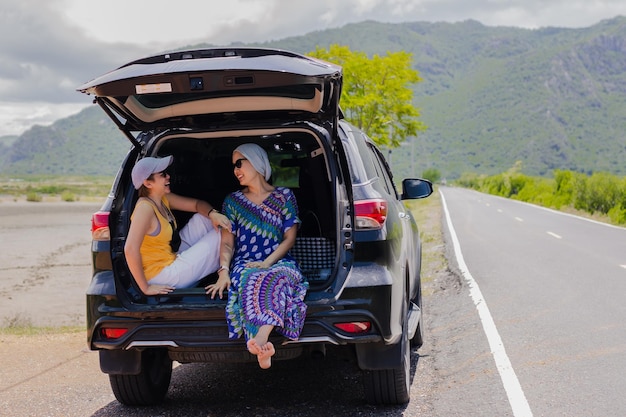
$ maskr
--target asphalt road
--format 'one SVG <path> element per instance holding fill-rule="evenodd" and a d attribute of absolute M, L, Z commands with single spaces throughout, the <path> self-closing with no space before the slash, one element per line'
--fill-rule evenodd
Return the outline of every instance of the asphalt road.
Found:
<path fill-rule="evenodd" d="M 260 371 L 256 365 L 182 365 L 175 368 L 166 401 L 158 407 L 127 408 L 114 401 L 106 376 L 99 371 L 98 354 L 87 349 L 84 331 L 24 336 L 0 334 L 0 416 L 226 416 L 436 416 L 611 416 L 626 415 L 626 402 L 621 395 L 626 345 L 624 294 L 626 279 L 626 231 L 519 203 L 461 189 L 443 188 L 443 193 L 466 266 L 474 282 L 442 266 L 424 271 L 425 345 L 412 353 L 411 403 L 396 407 L 374 407 L 364 403 L 361 376 L 352 359 L 330 349 L 325 361 L 303 358 L 287 362 L 276 362 L 270 371 Z M 84 325 L 84 291 L 89 281 L 89 216 L 94 207 L 68 204 L 15 206 L 4 203 L 0 205 L 0 244 L 3 250 L 0 289 L 4 298 L 0 306 L 4 321 L 15 318 L 32 323 L 61 323 Z M 443 216 L 436 212 L 421 229 L 425 236 L 423 250 L 430 255 L 447 253 L 454 268 L 453 237 L 446 231 L 446 247 L 435 245 L 428 237 Z M 502 346 L 490 345 L 493 329 L 485 333 L 481 311 L 487 307 Z M 477 307 L 472 297 L 478 287 L 484 299 Z M 511 365 L 504 371 L 500 368 L 502 351 Z M 511 379 L 519 383 L 519 392 L 510 393 Z M 529 412 L 519 405 L 520 395 Z"/>
<path fill-rule="evenodd" d="M 517 378 L 521 392 L 533 416 L 626 416 L 626 398 L 623 394 L 626 377 L 626 258 L 626 229 L 614 227 L 526 204 L 462 189 L 444 188 L 443 193 L 467 268 L 481 292 L 514 373 L 502 378 L 499 385 L 506 386 L 505 378 Z M 525 408 L 519 405 L 510 407 L 517 415 L 524 415 Z M 521 400 L 519 392 L 508 400 Z"/>

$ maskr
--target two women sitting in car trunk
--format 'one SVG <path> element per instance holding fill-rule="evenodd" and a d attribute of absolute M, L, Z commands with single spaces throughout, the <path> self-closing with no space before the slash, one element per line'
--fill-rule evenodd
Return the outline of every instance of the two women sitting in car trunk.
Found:
<path fill-rule="evenodd" d="M 200 212 L 208 214 L 201 218 L 197 213 L 183 229 L 195 229 L 196 244 L 192 244 L 188 251 L 196 247 L 204 249 L 204 263 L 200 262 L 192 269 L 218 271 L 218 281 L 205 287 L 211 298 L 227 296 L 226 317 L 230 339 L 236 339 L 244 335 L 249 352 L 257 357 L 260 367 L 269 369 L 275 349 L 269 337 L 273 330 L 290 339 L 297 340 L 304 324 L 306 309 L 304 299 L 308 286 L 295 260 L 288 252 L 295 243 L 299 222 L 296 198 L 291 190 L 285 187 L 274 187 L 268 181 L 272 173 L 267 154 L 258 144 L 244 144 L 233 150 L 232 157 L 234 174 L 243 188 L 228 195 L 223 204 L 223 216 L 205 202 L 175 195 L 169 191 L 169 177 L 166 172 L 161 176 L 156 166 L 148 170 L 154 176 L 156 172 L 162 179 L 144 179 L 149 193 L 145 202 L 152 211 L 143 208 L 140 215 L 137 208 L 142 199 L 138 203 L 133 214 L 132 223 L 137 218 L 152 217 L 153 221 L 143 223 L 154 226 L 131 227 L 125 251 L 133 257 L 131 271 L 141 289 L 146 293 L 161 294 L 170 292 L 178 285 L 173 281 L 154 281 L 145 277 L 144 268 L 135 276 L 140 264 L 135 256 L 147 251 L 136 250 L 145 245 L 140 239 L 143 232 L 144 241 L 156 233 L 157 217 L 162 229 L 166 228 L 169 205 L 175 208 L 190 211 L 200 206 Z M 185 281 L 191 286 L 201 278 L 194 276 Z M 185 255 L 185 250 L 175 257 L 172 265 Z M 215 236 L 215 227 L 221 227 L 221 238 Z M 158 201 L 163 203 L 163 211 L 155 209 Z M 164 275 L 163 271 L 154 278 Z M 195 256 L 188 257 L 196 261 Z"/>

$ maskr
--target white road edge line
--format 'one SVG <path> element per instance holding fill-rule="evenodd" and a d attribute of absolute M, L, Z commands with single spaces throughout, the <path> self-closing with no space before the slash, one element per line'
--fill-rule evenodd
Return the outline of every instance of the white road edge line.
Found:
<path fill-rule="evenodd" d="M 533 415 L 515 372 L 507 355 L 502 341 L 489 310 L 485 300 L 482 295 L 477 283 L 470 273 L 464 261 L 459 242 L 454 229 L 443 193 L 439 190 L 442 204 L 459 268 L 468 285 L 470 291 L 470 295 L 476 307 L 493 356 L 511 407 L 515 417 L 532 417 Z"/>

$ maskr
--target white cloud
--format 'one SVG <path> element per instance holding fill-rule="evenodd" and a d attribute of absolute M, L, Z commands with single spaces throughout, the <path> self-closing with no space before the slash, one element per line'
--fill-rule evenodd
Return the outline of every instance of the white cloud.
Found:
<path fill-rule="evenodd" d="M 7 135 L 18 135 L 35 125 L 49 125 L 57 120 L 77 113 L 88 106 L 90 102 L 76 103 L 68 103 L 54 104 L 47 102 L 6 102 L 4 101 L 0 103 L 0 136 Z"/>
<path fill-rule="evenodd" d="M 109 43 L 122 42 L 129 42 L 145 44 L 179 46 L 181 41 L 200 41 L 205 42 L 215 37 L 220 37 L 221 28 L 241 25 L 247 22 L 254 22 L 264 15 L 268 7 L 267 2 L 262 0 L 203 1 L 195 0 L 146 0 L 130 1 L 125 0 L 89 1 L 67 1 L 68 5 L 63 14 L 86 32 L 100 41 Z"/>
<path fill-rule="evenodd" d="M 454 22 L 474 19 L 490 26 L 518 26 L 531 28 L 548 26 L 571 27 L 586 27 L 605 19 L 626 14 L 626 2 L 621 0 L 328 0 L 165 0 L 0 0 L 0 75 L 0 134 L 19 133 L 35 123 L 48 124 L 75 111 L 85 105 L 86 97 L 76 92 L 75 87 L 128 61 L 175 47 L 204 43 L 220 45 L 233 43 L 275 40 L 367 20 L 387 22 L 422 21 L 443 21 Z"/>

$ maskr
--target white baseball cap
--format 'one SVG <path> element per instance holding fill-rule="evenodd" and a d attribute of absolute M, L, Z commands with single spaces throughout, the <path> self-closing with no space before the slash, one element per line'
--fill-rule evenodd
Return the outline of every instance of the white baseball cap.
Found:
<path fill-rule="evenodd" d="M 145 157 L 136 163 L 132 170 L 131 176 L 135 189 L 139 189 L 143 183 L 143 181 L 150 177 L 154 173 L 162 172 L 168 168 L 174 160 L 172 155 L 161 158 L 151 157 Z"/>

